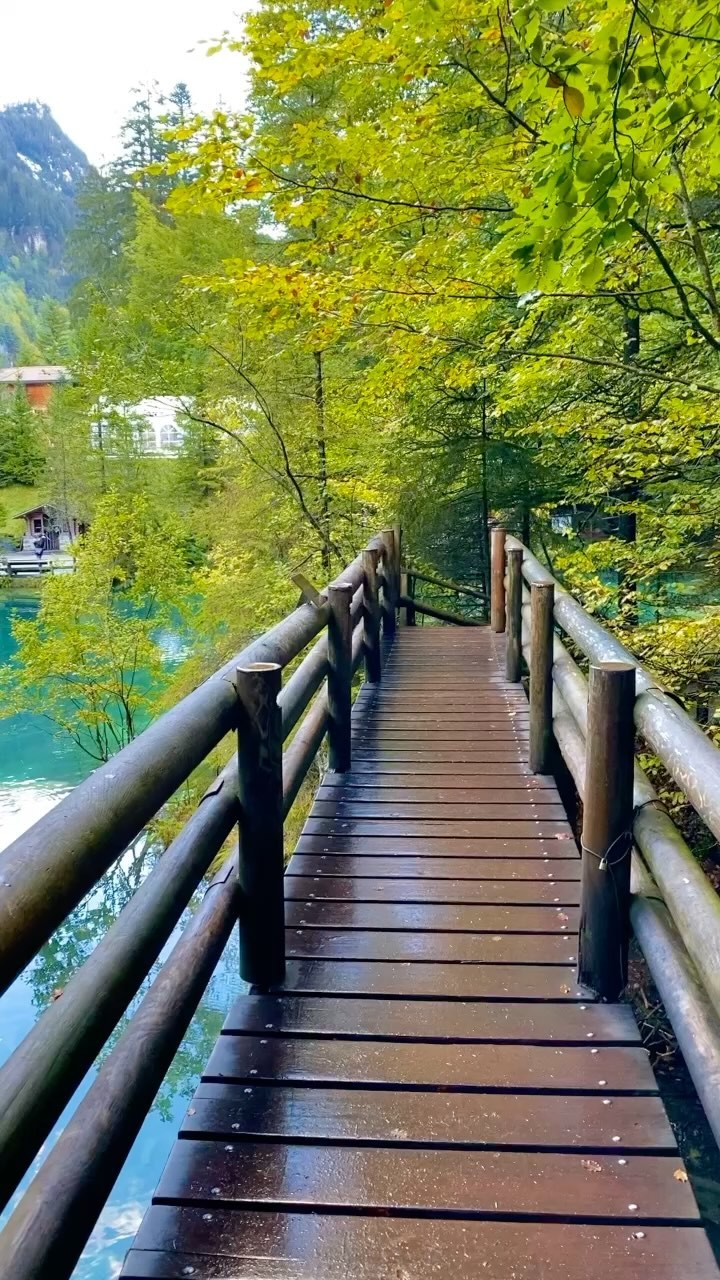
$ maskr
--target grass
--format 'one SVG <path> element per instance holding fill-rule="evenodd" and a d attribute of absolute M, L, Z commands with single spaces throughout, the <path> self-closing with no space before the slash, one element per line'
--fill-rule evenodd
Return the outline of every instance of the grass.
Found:
<path fill-rule="evenodd" d="M 41 490 L 35 486 L 11 485 L 0 489 L 0 537 L 12 537 L 19 540 L 25 529 L 24 521 L 13 518 L 17 512 L 26 510 L 42 502 Z"/>

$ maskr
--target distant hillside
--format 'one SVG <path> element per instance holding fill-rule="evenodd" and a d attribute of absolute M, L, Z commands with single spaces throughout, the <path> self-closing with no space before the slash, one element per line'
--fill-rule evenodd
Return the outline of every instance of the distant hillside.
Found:
<path fill-rule="evenodd" d="M 66 296 L 70 279 L 64 261 L 65 242 L 76 216 L 75 199 L 89 169 L 87 157 L 62 131 L 46 105 L 25 102 L 0 109 L 0 364 L 15 360 L 22 351 L 31 351 L 37 335 L 41 300 Z"/>
<path fill-rule="evenodd" d="M 87 157 L 61 130 L 47 106 L 35 102 L 9 106 L 0 112 L 0 271 L 23 283 L 31 297 L 62 293 L 63 279 L 62 261 L 66 235 L 75 219 L 75 198 L 89 167 Z"/>

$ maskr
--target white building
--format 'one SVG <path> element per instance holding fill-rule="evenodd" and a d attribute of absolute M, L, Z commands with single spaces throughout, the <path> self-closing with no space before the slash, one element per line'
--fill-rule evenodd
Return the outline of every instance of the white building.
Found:
<path fill-rule="evenodd" d="M 132 442 L 142 454 L 156 456 L 175 456 L 183 444 L 184 430 L 180 420 L 183 412 L 183 403 L 178 397 L 159 396 L 148 398 L 134 404 L 102 404 L 92 431 L 97 444 L 101 441 L 109 454 L 119 445 L 119 436 L 123 435 L 128 443 Z"/>

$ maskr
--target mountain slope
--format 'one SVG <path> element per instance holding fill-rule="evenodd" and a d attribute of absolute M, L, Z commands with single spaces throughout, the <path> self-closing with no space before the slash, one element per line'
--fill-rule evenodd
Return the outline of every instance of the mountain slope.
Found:
<path fill-rule="evenodd" d="M 86 156 L 59 127 L 47 106 L 37 103 L 21 103 L 0 110 L 0 364 L 17 359 L 23 350 L 31 349 L 36 336 L 39 305 L 44 298 L 63 298 L 69 286 L 69 275 L 64 264 L 65 240 L 76 218 L 76 196 L 90 168 Z"/>

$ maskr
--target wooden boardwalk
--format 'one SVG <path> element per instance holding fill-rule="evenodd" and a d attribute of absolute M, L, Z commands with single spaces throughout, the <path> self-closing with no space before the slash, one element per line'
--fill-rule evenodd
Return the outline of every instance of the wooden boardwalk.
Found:
<path fill-rule="evenodd" d="M 286 874 L 288 971 L 283 992 L 241 997 L 230 1013 L 122 1273 L 123 1280 L 193 1276 L 197 1280 L 422 1280 L 430 1276 L 469 1280 L 607 1280 L 608 1276 L 662 1280 L 708 1280 L 719 1275 L 630 1009 L 588 1003 L 574 981 L 581 863 L 553 779 L 531 777 L 527 764 L 527 703 L 521 688 L 505 683 L 489 629 L 402 629 L 379 687 L 364 686 L 355 707 L 353 773 L 326 777 Z"/>

